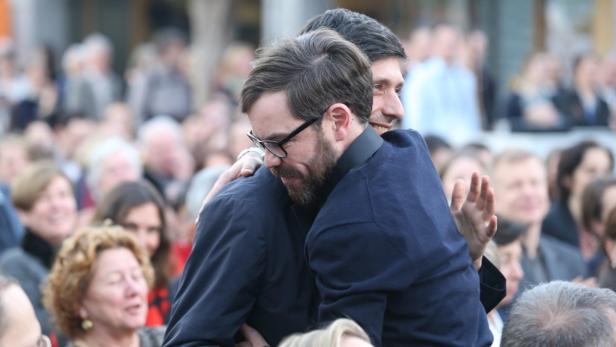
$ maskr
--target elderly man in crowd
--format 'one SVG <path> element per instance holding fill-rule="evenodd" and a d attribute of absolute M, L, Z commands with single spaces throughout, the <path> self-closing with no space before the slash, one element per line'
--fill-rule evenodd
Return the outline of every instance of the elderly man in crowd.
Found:
<path fill-rule="evenodd" d="M 514 305 L 503 331 L 501 347 L 523 347 L 546 346 L 571 347 L 607 347 L 616 345 L 616 334 L 614 330 L 616 319 L 616 293 L 609 289 L 601 289 L 588 287 L 583 285 L 560 281 L 556 281 L 540 285 L 524 293 Z"/>

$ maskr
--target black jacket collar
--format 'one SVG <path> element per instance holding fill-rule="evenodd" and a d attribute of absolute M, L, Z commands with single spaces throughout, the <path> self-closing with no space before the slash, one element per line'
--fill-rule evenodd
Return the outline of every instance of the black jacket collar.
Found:
<path fill-rule="evenodd" d="M 357 137 L 345 151 L 339 159 L 336 165 L 326 181 L 321 196 L 321 202 L 324 203 L 328 196 L 347 173 L 353 169 L 365 163 L 382 145 L 384 141 L 374 130 L 371 126 L 367 126 L 360 136 Z"/>
<path fill-rule="evenodd" d="M 30 229 L 26 228 L 24 237 L 22 241 L 22 249 L 28 254 L 36 258 L 46 267 L 50 269 L 52 265 L 55 258 L 56 250 L 52 245 L 36 234 Z"/>

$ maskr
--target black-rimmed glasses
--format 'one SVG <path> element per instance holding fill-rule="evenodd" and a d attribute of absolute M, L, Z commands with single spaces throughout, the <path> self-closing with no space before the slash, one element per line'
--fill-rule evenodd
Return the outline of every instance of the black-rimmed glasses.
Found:
<path fill-rule="evenodd" d="M 247 133 L 247 135 L 256 146 L 271 153 L 273 155 L 279 158 L 283 159 L 288 155 L 286 151 L 283 147 L 284 143 L 285 144 L 302 131 L 321 118 L 314 118 L 307 121 L 302 124 L 294 130 L 287 136 L 283 139 L 278 141 L 272 140 L 262 140 L 256 137 L 252 132 L 252 130 Z"/>

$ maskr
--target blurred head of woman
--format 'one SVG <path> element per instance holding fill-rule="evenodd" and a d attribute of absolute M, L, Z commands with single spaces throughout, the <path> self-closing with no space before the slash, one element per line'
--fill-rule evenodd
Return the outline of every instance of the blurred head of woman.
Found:
<path fill-rule="evenodd" d="M 19 212 L 20 218 L 29 231 L 53 246 L 59 246 L 65 238 L 73 232 L 77 222 L 77 211 L 75 198 L 70 180 L 66 177 L 53 162 L 40 162 L 32 165 L 21 174 L 14 179 L 11 189 L 12 202 Z"/>
<path fill-rule="evenodd" d="M 370 339 L 364 330 L 356 323 L 349 319 L 338 319 L 328 326 L 328 327 L 302 334 L 295 334 L 285 338 L 279 346 L 283 347 L 370 347 L 374 346 L 370 343 Z"/>
<path fill-rule="evenodd" d="M 609 149 L 593 141 L 582 141 L 567 149 L 562 151 L 557 169 L 557 181 L 559 192 L 559 197 L 563 202 L 574 201 L 581 202 L 583 192 L 588 183 L 597 178 L 608 175 L 613 169 L 614 165 L 614 160 L 613 155 Z"/>
<path fill-rule="evenodd" d="M 80 229 L 63 243 L 53 267 L 44 294 L 44 302 L 54 318 L 60 330 L 79 346 L 107 345 L 122 346 L 138 346 L 140 338 L 138 332 L 144 326 L 147 312 L 147 292 L 153 280 L 153 273 L 147 253 L 139 244 L 134 236 L 119 227 L 101 226 Z"/>
<path fill-rule="evenodd" d="M 108 219 L 114 224 L 120 225 L 126 230 L 134 234 L 142 247 L 147 251 L 155 271 L 155 288 L 162 288 L 168 285 L 171 272 L 170 255 L 170 243 L 166 231 L 165 207 L 163 199 L 152 185 L 144 181 L 121 183 L 105 195 L 95 211 L 94 222 L 103 222 Z"/>

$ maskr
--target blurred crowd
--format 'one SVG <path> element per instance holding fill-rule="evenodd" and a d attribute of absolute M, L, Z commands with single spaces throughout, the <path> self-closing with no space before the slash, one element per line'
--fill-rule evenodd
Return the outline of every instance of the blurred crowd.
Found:
<path fill-rule="evenodd" d="M 17 280 L 32 303 L 43 333 L 50 336 L 55 347 L 69 340 L 87 338 L 93 321 L 132 327 L 163 326 L 167 320 L 177 278 L 189 254 L 196 220 L 203 200 L 217 178 L 251 142 L 246 135 L 251 126 L 238 109 L 238 96 L 255 54 L 253 46 L 235 42 L 226 49 L 216 72 L 212 95 L 204 104 L 195 105 L 191 77 L 191 57 L 186 36 L 176 29 L 164 29 L 132 52 L 123 76 L 115 74 L 112 64 L 113 43 L 99 33 L 70 46 L 59 58 L 47 45 L 37 49 L 27 61 L 18 61 L 13 43 L 5 38 L 0 43 L 0 269 Z M 417 129 L 425 138 L 449 199 L 456 179 L 469 182 L 473 171 L 488 175 L 495 190 L 499 229 L 487 254 L 506 276 L 508 296 L 490 316 L 494 334 L 499 337 L 511 303 L 526 289 L 543 282 L 563 280 L 616 289 L 616 182 L 613 153 L 599 142 L 583 141 L 555 151 L 546 159 L 514 146 L 500 154 L 476 141 L 480 133 L 503 122 L 513 131 L 569 131 L 576 127 L 614 127 L 616 107 L 616 54 L 581 53 L 569 66 L 549 52 L 532 53 L 504 92 L 497 90 L 498 78 L 486 68 L 487 36 L 479 30 L 466 34 L 449 25 L 414 30 L 406 41 L 408 58 L 404 87 L 400 92 L 406 113 L 401 126 Z M 147 296 L 147 302 L 122 302 L 111 289 L 114 283 L 126 283 L 137 293 Z M 115 321 L 113 307 L 131 312 L 147 311 L 146 320 Z M 118 225 L 137 236 L 135 243 L 110 225 Z M 90 224 L 103 228 L 96 233 L 74 232 Z M 124 265 L 117 277 L 106 277 L 105 270 Z M 90 300 L 86 307 L 78 310 L 70 304 L 78 299 Z M 160 331 L 141 332 L 141 339 L 159 338 Z M 50 275 L 49 287 L 42 291 L 41 284 Z M 51 313 L 63 333 L 52 327 Z"/>
<path fill-rule="evenodd" d="M 406 42 L 406 48 L 409 58 L 405 84 L 402 96 L 406 112 L 404 126 L 416 129 L 425 135 L 437 135 L 457 145 L 462 145 L 477 138 L 482 130 L 491 130 L 498 126 L 519 132 L 566 131 L 579 127 L 616 127 L 613 116 L 616 111 L 616 53 L 612 52 L 602 56 L 592 52 L 581 52 L 570 61 L 564 61 L 552 52 L 540 51 L 528 55 L 518 73 L 509 81 L 501 81 L 488 67 L 487 55 L 489 42 L 486 34 L 479 30 L 464 33 L 452 26 L 441 25 L 434 28 L 418 28 L 412 32 Z M 455 132 L 450 128 L 453 123 L 457 126 Z M 500 85 L 504 85 L 506 90 L 498 90 Z"/>

